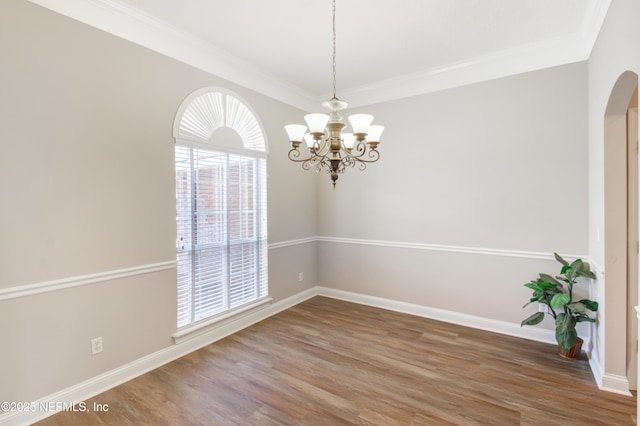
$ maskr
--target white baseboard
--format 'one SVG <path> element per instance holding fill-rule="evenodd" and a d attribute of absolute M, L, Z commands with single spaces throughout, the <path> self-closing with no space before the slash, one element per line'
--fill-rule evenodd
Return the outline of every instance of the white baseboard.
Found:
<path fill-rule="evenodd" d="M 28 425 L 54 414 L 55 411 L 40 411 L 38 407 L 55 407 L 64 404 L 80 403 L 112 388 L 223 338 L 228 336 L 315 296 L 317 292 L 315 288 L 297 294 L 293 296 L 239 316 L 215 326 L 208 330 L 202 332 L 190 339 L 186 339 L 179 344 L 173 345 L 87 380 L 40 399 L 32 403 L 35 410 L 27 412 L 21 411 L 8 412 L 0 415 L 0 425 Z"/>
<path fill-rule="evenodd" d="M 589 363 L 592 373 L 597 384 L 599 389 L 602 389 L 602 379 L 604 375 L 603 366 L 598 356 L 597 352 L 588 352 L 589 358 Z"/>
<path fill-rule="evenodd" d="M 600 388 L 602 390 L 619 394 L 628 396 L 632 396 L 629 390 L 629 383 L 627 377 L 606 373 L 605 372 L 602 376 Z"/>
<path fill-rule="evenodd" d="M 555 344 L 554 331 L 531 327 L 521 327 L 517 324 L 474 316 L 420 305 L 338 290 L 318 286 L 283 300 L 249 312 L 217 325 L 177 344 L 166 348 L 70 387 L 45 397 L 35 402 L 36 407 L 54 405 L 61 402 L 68 403 L 79 403 L 194 351 L 261 321 L 317 295 L 414 315 L 483 330 L 551 344 Z M 590 356 L 589 362 L 600 389 L 629 396 L 627 377 L 602 373 L 599 364 Z M 27 425 L 54 414 L 54 412 L 32 411 L 34 412 L 10 412 L 0 415 L 0 425 Z"/>
<path fill-rule="evenodd" d="M 323 296 L 351 302 L 414 315 L 483 330 L 517 337 L 557 345 L 554 331 L 530 327 L 521 327 L 517 324 L 484 318 L 460 313 L 403 302 L 322 287 L 317 287 L 317 294 Z M 605 373 L 597 359 L 591 355 L 592 348 L 591 339 L 585 337 L 583 347 L 588 357 L 591 370 L 599 389 L 605 391 L 630 396 L 628 381 L 626 377 Z"/>
<path fill-rule="evenodd" d="M 317 287 L 318 295 L 347 301 L 413 315 L 483 330 L 551 344 L 556 344 L 554 331 L 531 327 L 521 327 L 517 324 L 496 320 L 420 305 L 349 292 L 322 287 Z"/>
<path fill-rule="evenodd" d="M 628 396 L 633 396 L 629 390 L 629 382 L 627 377 L 608 373 L 605 373 L 601 362 L 594 355 L 589 358 L 589 364 L 599 389 L 605 391 Z"/>

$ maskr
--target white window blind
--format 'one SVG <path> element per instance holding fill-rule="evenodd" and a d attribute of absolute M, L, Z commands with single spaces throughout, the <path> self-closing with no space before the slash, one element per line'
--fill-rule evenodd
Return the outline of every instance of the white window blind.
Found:
<path fill-rule="evenodd" d="M 257 300 L 267 296 L 266 166 L 266 159 L 259 157 L 239 155 L 187 146 L 175 145 L 177 220 L 178 315 L 178 327 L 182 327 Z"/>

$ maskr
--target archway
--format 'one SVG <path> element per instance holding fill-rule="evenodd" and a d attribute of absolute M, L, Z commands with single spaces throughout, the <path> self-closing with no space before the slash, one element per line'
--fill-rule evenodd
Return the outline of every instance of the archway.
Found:
<path fill-rule="evenodd" d="M 637 304 L 638 220 L 638 210 L 637 206 L 638 190 L 637 181 L 629 182 L 628 170 L 637 169 L 637 147 L 628 153 L 628 126 L 627 113 L 638 83 L 638 74 L 628 71 L 620 75 L 613 88 L 607 106 L 604 119 L 605 221 L 605 262 L 604 267 L 606 278 L 604 289 L 604 316 L 603 321 L 605 330 L 604 369 L 603 387 L 620 389 L 623 383 L 635 385 L 635 376 L 629 381 L 629 374 L 635 375 L 635 369 L 628 370 L 630 357 L 636 359 L 637 349 L 628 339 L 630 325 L 628 321 L 630 309 Z M 630 301 L 630 295 L 636 299 Z M 633 282 L 629 282 L 634 275 Z"/>

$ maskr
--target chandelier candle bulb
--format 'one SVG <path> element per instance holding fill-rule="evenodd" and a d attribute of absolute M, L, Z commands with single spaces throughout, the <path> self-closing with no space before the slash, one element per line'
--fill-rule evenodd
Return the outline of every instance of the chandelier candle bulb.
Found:
<path fill-rule="evenodd" d="M 302 142 L 304 134 L 307 130 L 307 127 L 303 125 L 292 124 L 287 126 L 286 124 L 285 129 L 291 142 Z"/>
<path fill-rule="evenodd" d="M 350 123 L 354 134 L 359 135 L 367 135 L 369 127 L 374 117 L 369 114 L 355 114 L 348 117 Z"/>
<path fill-rule="evenodd" d="M 352 133 L 344 133 L 342 136 L 344 145 L 348 150 L 352 149 L 355 142 L 355 135 Z"/>
<path fill-rule="evenodd" d="M 370 125 L 368 131 L 367 139 L 369 143 L 376 142 L 380 142 L 381 135 L 384 129 L 384 126 L 378 125 Z"/>
<path fill-rule="evenodd" d="M 369 114 L 354 114 L 348 117 L 353 133 L 342 133 L 345 126 L 339 111 L 348 107 L 348 103 L 337 98 L 336 90 L 336 0 L 333 1 L 333 97 L 321 104 L 330 110 L 330 114 L 312 113 L 304 116 L 306 122 L 310 133 L 306 133 L 307 127 L 302 125 L 289 125 L 285 126 L 292 147 L 288 153 L 288 158 L 292 161 L 301 163 L 303 170 L 314 168 L 317 172 L 324 170 L 329 174 L 334 188 L 340 173 L 344 172 L 349 167 L 364 170 L 368 164 L 378 161 L 380 155 L 377 149 L 383 126 L 371 126 L 374 117 Z M 308 147 L 308 156 L 302 157 L 300 147 L 303 139 Z"/>
<path fill-rule="evenodd" d="M 308 114 L 304 117 L 310 132 L 310 133 L 315 134 L 315 133 L 324 134 L 325 128 L 329 120 L 329 116 L 325 114 L 317 113 Z"/>

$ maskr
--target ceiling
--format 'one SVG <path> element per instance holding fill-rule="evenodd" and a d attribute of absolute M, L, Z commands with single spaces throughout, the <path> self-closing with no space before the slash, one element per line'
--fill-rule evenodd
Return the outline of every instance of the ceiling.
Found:
<path fill-rule="evenodd" d="M 336 0 L 337 64 L 337 95 L 355 107 L 587 59 L 612 0 L 466 0 Z M 68 0 L 29 0 L 43 6 L 190 64 L 247 87 L 306 110 L 318 109 L 318 102 L 332 97 L 332 5 L 331 0 Z"/>

